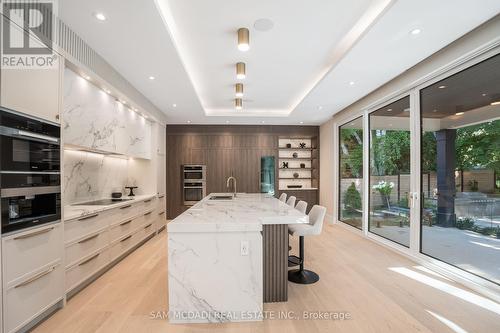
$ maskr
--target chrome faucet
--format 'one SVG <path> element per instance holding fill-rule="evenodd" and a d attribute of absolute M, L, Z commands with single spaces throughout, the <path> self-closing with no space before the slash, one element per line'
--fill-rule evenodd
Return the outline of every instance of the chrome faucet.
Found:
<path fill-rule="evenodd" d="M 233 198 L 234 197 L 236 197 L 237 189 L 237 181 L 235 177 L 231 176 L 227 178 L 226 186 L 229 190 L 230 186 L 230 181 L 233 180 L 234 186 Z"/>

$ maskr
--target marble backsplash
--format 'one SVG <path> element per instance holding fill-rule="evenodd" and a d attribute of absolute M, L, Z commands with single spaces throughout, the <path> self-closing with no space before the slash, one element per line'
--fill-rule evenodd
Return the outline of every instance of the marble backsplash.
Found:
<path fill-rule="evenodd" d="M 66 205 L 85 201 L 111 197 L 111 192 L 121 192 L 125 195 L 126 191 L 125 186 L 131 185 L 136 186 L 138 181 L 129 175 L 129 167 L 130 161 L 127 159 L 82 151 L 64 150 L 64 157 L 63 194 L 63 204 Z"/>

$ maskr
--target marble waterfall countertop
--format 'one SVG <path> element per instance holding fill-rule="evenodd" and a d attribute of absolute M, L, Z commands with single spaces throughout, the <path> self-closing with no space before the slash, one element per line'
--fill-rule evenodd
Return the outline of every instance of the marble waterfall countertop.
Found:
<path fill-rule="evenodd" d="M 151 194 L 147 195 L 137 195 L 133 197 L 125 196 L 121 198 L 132 198 L 132 200 L 128 200 L 121 202 L 113 204 L 107 205 L 82 205 L 78 203 L 64 206 L 64 220 L 70 220 L 103 211 L 107 210 L 121 207 L 125 206 L 156 197 L 156 194 Z M 92 199 L 84 201 L 86 202 L 93 201 Z"/>
<path fill-rule="evenodd" d="M 210 197 L 216 195 L 231 195 L 228 193 L 212 193 L 170 222 L 167 226 L 169 232 L 224 232 L 247 231 L 261 231 L 264 224 L 300 224 L 309 222 L 308 216 L 291 207 L 268 194 L 254 193 L 250 194 L 246 193 L 238 193 L 236 197 L 230 200 L 210 200 Z"/>

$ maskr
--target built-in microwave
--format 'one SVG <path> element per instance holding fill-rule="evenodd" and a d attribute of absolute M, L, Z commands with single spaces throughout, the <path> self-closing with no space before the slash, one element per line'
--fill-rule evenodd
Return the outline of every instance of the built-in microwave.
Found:
<path fill-rule="evenodd" d="M 194 180 L 205 180 L 206 166 L 204 165 L 184 165 L 183 168 L 183 179 L 187 181 Z"/>
<path fill-rule="evenodd" d="M 14 231 L 60 220 L 61 218 L 61 195 L 60 186 L 49 186 L 45 187 L 31 187 L 19 188 L 1 189 L 1 212 L 2 234 L 5 234 Z"/>
<path fill-rule="evenodd" d="M 49 172 L 60 171 L 60 127 L 50 124 L 3 109 L 0 112 L 0 170 L 3 172 Z"/>

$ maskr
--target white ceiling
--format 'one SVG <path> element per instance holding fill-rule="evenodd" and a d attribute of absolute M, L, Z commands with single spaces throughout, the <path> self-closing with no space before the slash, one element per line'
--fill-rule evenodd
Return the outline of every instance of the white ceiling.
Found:
<path fill-rule="evenodd" d="M 167 115 L 169 123 L 222 124 L 228 122 L 232 124 L 321 124 L 334 114 L 458 38 L 500 12 L 500 2 L 496 0 L 482 0 L 480 7 L 477 1 L 463 0 L 398 0 L 327 0 L 256 0 L 250 1 L 234 0 L 65 0 L 60 2 L 59 11 L 63 20 L 71 27 L 139 90 Z M 243 110 L 234 110 L 235 63 L 239 61 L 247 62 L 247 75 Z M 250 30 L 250 51 L 243 53 L 236 49 L 236 29 L 247 26 Z M 266 33 L 253 29 L 253 23 L 259 18 L 268 18 L 274 22 L 274 28 Z M 103 12 L 108 18 L 101 23 L 92 16 L 94 12 Z M 423 31 L 417 36 L 409 34 L 415 27 Z M 153 81 L 148 79 L 151 74 L 157 78 Z"/>

